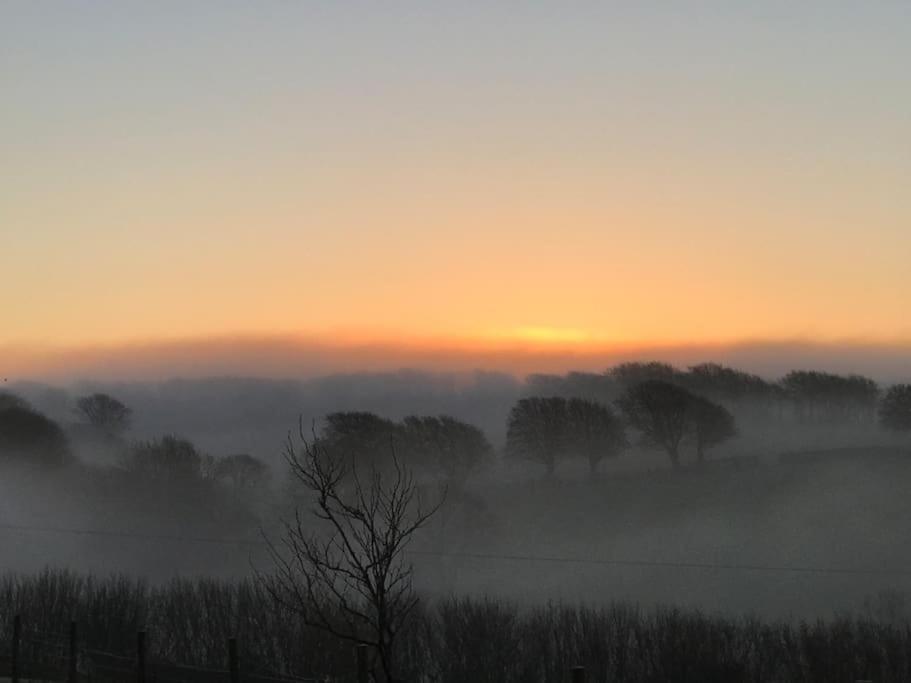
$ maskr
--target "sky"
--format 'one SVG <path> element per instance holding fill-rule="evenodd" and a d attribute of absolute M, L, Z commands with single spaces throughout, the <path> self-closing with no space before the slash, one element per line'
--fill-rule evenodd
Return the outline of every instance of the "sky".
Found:
<path fill-rule="evenodd" d="M 207 340 L 265 341 L 292 340 L 338 348 L 456 349 L 508 355 L 515 350 L 591 355 L 621 349 L 792 342 L 897 347 L 911 363 L 911 86 L 911 5 L 907 2 L 644 2 L 630 3 L 40 2 L 7 0 L 0 5 L 0 338 L 7 373 L 24 375 L 83 356 L 181 345 L 204 357 Z"/>

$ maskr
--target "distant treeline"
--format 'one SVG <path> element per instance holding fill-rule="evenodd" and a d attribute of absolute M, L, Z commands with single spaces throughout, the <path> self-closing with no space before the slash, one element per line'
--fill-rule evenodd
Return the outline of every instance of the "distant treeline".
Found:
<path fill-rule="evenodd" d="M 619 399 L 631 386 L 652 380 L 667 382 L 731 407 L 739 405 L 768 408 L 770 416 L 805 421 L 834 423 L 843 421 L 874 422 L 883 389 L 872 379 L 858 375 L 841 375 L 818 371 L 793 370 L 777 381 L 769 381 L 759 376 L 714 363 L 694 365 L 685 370 L 661 362 L 631 362 L 616 366 L 603 373 L 572 372 L 565 375 L 531 375 L 527 381 L 527 392 L 542 395 L 580 396 L 608 404 Z"/>
<path fill-rule="evenodd" d="M 660 362 L 623 363 L 602 373 L 571 373 L 564 375 L 532 375 L 514 396 L 505 423 L 505 455 L 539 462 L 552 474 L 559 459 L 584 457 L 593 473 L 603 459 L 616 456 L 635 443 L 664 450 L 673 466 L 680 465 L 682 448 L 690 443 L 698 461 L 704 460 L 707 451 L 740 433 L 739 421 L 746 415 L 796 424 L 877 426 L 897 432 L 911 430 L 911 385 L 896 384 L 884 390 L 871 378 L 795 369 L 776 382 L 710 362 L 683 370 Z M 187 439 L 168 434 L 141 441 L 130 437 L 134 414 L 132 408 L 108 393 L 96 392 L 69 400 L 69 420 L 59 423 L 15 393 L 0 393 L 0 458 L 50 466 L 72 463 L 76 454 L 105 453 L 117 472 L 132 473 L 147 481 L 184 482 L 194 480 L 217 481 L 236 492 L 259 487 L 269 478 L 270 469 L 262 459 L 240 449 L 217 458 L 203 453 Z M 345 457 L 352 466 L 384 466 L 393 455 L 413 468 L 458 485 L 472 472 L 492 461 L 497 453 L 485 431 L 469 421 L 444 414 L 414 413 L 395 420 L 365 409 L 335 411 L 303 427 L 323 446 Z M 505 385 L 489 378 L 484 381 L 503 395 Z M 397 396 L 407 375 L 395 375 Z M 185 408 L 179 403 L 172 408 L 178 414 Z M 293 425 L 284 423 L 281 434 Z"/>

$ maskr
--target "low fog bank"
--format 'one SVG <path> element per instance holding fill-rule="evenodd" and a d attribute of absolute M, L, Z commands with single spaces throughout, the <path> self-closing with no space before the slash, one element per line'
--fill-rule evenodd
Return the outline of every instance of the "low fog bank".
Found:
<path fill-rule="evenodd" d="M 664 604 L 737 614 L 754 613 L 769 617 L 822 616 L 868 609 L 883 595 L 911 595 L 911 548 L 907 543 L 907 523 L 911 509 L 907 490 L 911 480 L 911 447 L 858 453 L 830 453 L 761 462 L 720 461 L 675 472 L 666 469 L 645 473 L 605 473 L 594 481 L 579 472 L 556 481 L 537 480 L 505 485 L 498 478 L 476 483 L 470 503 L 461 505 L 465 525 L 440 523 L 435 550 L 443 549 L 440 556 L 417 556 L 417 561 L 428 568 L 417 576 L 430 576 L 450 592 L 507 596 L 529 604 L 549 599 L 578 602 L 632 601 L 646 606 Z"/>
<path fill-rule="evenodd" d="M 753 613 L 773 617 L 809 617 L 875 609 L 880 596 L 911 597 L 911 547 L 907 542 L 907 521 L 911 512 L 911 448 L 838 457 L 827 455 L 748 464 L 722 460 L 673 472 L 665 468 L 649 472 L 606 472 L 593 479 L 580 467 L 550 481 L 510 465 L 474 478 L 463 491 L 449 491 L 441 511 L 412 547 L 407 558 L 415 564 L 417 589 L 427 596 L 484 595 L 535 604 L 550 600 L 590 604 L 624 601 L 648 606 L 671 605 L 732 614 Z M 290 519 L 293 510 L 279 484 L 243 500 L 231 492 L 190 486 L 165 492 L 153 485 L 75 468 L 40 477 L 33 472 L 4 470 L 0 488 L 0 513 L 6 568 L 30 574 L 50 565 L 105 575 L 118 571 L 160 582 L 178 576 L 247 577 L 253 568 L 268 570 L 272 565 L 262 537 L 281 538 L 281 519 Z M 429 483 L 424 494 L 433 497 L 438 489 Z"/>
<path fill-rule="evenodd" d="M 172 433 L 188 439 L 208 453 L 225 455 L 246 452 L 278 468 L 282 465 L 281 454 L 289 431 L 296 431 L 300 422 L 308 432 L 328 414 L 341 411 L 363 411 L 396 421 L 408 415 L 448 415 L 479 427 L 497 448 L 505 442 L 507 417 L 517 398 L 534 395 L 582 396 L 612 406 L 624 386 L 603 373 L 534 374 L 520 380 L 509 374 L 481 371 L 461 373 L 434 373 L 415 370 L 400 370 L 393 372 L 339 374 L 302 380 L 231 377 L 168 380 L 161 382 L 118 382 L 84 381 L 66 385 L 25 382 L 6 383 L 4 388 L 26 399 L 40 411 L 63 425 L 74 422 L 73 405 L 77 396 L 100 392 L 115 396 L 132 410 L 130 438 L 141 440 Z M 792 450 L 895 444 L 895 437 L 876 428 L 872 415 L 862 420 L 805 420 L 794 414 L 794 405 L 770 406 L 768 396 L 733 396 L 732 401 L 740 435 L 725 446 L 726 454 L 764 456 Z M 90 461 L 110 462 L 109 455 L 95 445 L 79 455 Z M 760 379 L 771 387 L 784 373 Z M 885 388 L 898 379 L 879 382 Z"/>
<path fill-rule="evenodd" d="M 121 571 L 159 581 L 181 574 L 239 578 L 271 565 L 264 538 L 277 539 L 295 506 L 310 507 L 290 478 L 281 452 L 289 431 L 296 432 L 299 418 L 323 441 L 371 453 L 395 438 L 428 498 L 447 488 L 443 507 L 409 550 L 418 588 L 427 595 L 492 595 L 534 604 L 546 600 L 599 603 L 617 600 L 776 616 L 809 616 L 876 608 L 877 595 L 911 595 L 911 550 L 906 537 L 911 505 L 911 433 L 883 422 L 886 389 L 865 378 L 799 371 L 771 380 L 711 364 L 683 370 L 656 362 L 619 365 L 608 372 L 532 376 L 521 382 L 498 373 L 430 374 L 413 371 L 335 376 L 303 381 L 230 378 L 142 383 L 84 383 L 63 388 L 31 383 L 13 385 L 5 404 L 17 406 L 20 398 L 58 424 L 49 433 L 72 450 L 56 459 L 34 460 L 51 448 L 46 440 L 32 453 L 0 449 L 0 532 L 7 543 L 6 568 L 29 573 L 48 565 L 102 573 Z M 695 432 L 683 435 L 672 466 L 667 448 L 646 436 L 629 400 L 642 387 L 656 386 L 718 408 L 733 426 L 698 451 Z M 543 453 L 518 423 L 527 406 L 599 410 L 622 437 L 596 456 L 568 436 L 557 453 Z M 453 426 L 472 457 L 451 448 L 435 451 L 414 436 Z M 122 409 L 121 422 L 105 431 L 84 421 L 96 403 Z M 406 417 L 451 415 L 452 423 Z M 345 430 L 368 425 L 370 438 Z M 117 397 L 113 404 L 98 400 L 99 392 Z"/>
<path fill-rule="evenodd" d="M 844 340 L 827 342 L 797 339 L 683 344 L 539 345 L 517 342 L 487 343 L 476 340 L 444 340 L 345 342 L 335 337 L 299 336 L 228 337 L 81 347 L 0 346 L 0 374 L 11 381 L 28 378 L 62 386 L 86 377 L 107 382 L 140 381 L 158 382 L 174 377 L 194 379 L 229 376 L 307 379 L 336 374 L 391 373 L 406 366 L 430 374 L 454 372 L 467 375 L 476 370 L 522 376 L 533 373 L 595 372 L 620 363 L 635 361 L 645 357 L 684 367 L 710 359 L 771 378 L 798 367 L 821 368 L 841 374 L 860 373 L 882 382 L 911 381 L 911 338 L 892 341 Z"/>
<path fill-rule="evenodd" d="M 289 431 L 296 431 L 300 421 L 307 430 L 329 413 L 354 410 L 371 412 L 390 419 L 399 419 L 410 414 L 447 414 L 478 426 L 497 442 L 504 439 L 506 414 L 521 391 L 522 384 L 509 374 L 481 372 L 463 373 L 427 373 L 405 370 L 387 373 L 339 374 L 307 380 L 280 380 L 253 378 L 174 379 L 162 382 L 141 382 L 119 383 L 86 381 L 64 387 L 35 383 L 16 383 L 9 389 L 22 396 L 47 415 L 63 423 L 71 422 L 74 396 L 99 392 L 114 395 L 133 410 L 131 437 L 145 439 L 164 434 L 177 434 L 191 440 L 203 450 L 217 454 L 248 453 L 280 467 L 283 447 Z M 90 459 L 97 450 L 85 454 Z"/>

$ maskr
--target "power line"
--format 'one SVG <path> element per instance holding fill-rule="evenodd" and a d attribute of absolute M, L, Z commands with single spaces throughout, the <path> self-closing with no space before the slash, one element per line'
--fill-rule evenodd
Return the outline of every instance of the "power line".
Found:
<path fill-rule="evenodd" d="M 190 536 L 159 534 L 150 534 L 109 530 L 67 528 L 63 527 L 48 527 L 29 525 L 0 524 L 0 530 L 6 530 L 18 532 L 31 532 L 64 534 L 88 536 L 95 536 L 149 540 L 172 541 L 194 543 L 208 543 L 230 545 L 266 545 L 262 539 L 235 539 L 199 536 Z"/>
<path fill-rule="evenodd" d="M 801 574 L 875 576 L 911 576 L 911 569 L 821 567 L 806 565 L 774 565 L 626 559 L 613 558 L 609 559 L 561 556 L 418 550 L 405 550 L 407 554 L 418 556 L 512 562 L 526 562 L 648 568 L 710 570 Z M 134 539 L 230 545 L 257 546 L 263 547 L 269 545 L 262 539 L 248 539 L 137 533 L 109 530 L 5 524 L 0 524 L 1 531 L 49 533 Z"/>
<path fill-rule="evenodd" d="M 458 558 L 528 562 L 557 563 L 649 568 L 720 570 L 812 574 L 873 575 L 898 575 L 911 577 L 911 569 L 884 569 L 824 567 L 785 565 L 772 565 L 695 562 L 639 560 L 631 559 L 609 559 L 508 554 L 498 554 L 463 552 L 455 553 L 440 551 L 418 551 L 408 550 L 409 554 Z"/>

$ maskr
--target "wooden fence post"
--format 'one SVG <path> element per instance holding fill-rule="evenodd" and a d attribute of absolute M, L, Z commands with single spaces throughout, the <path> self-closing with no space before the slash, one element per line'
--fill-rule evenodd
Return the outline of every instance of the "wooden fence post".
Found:
<path fill-rule="evenodd" d="M 361 643 L 356 646 L 357 678 L 357 683 L 368 683 L 368 645 Z"/>
<path fill-rule="evenodd" d="M 137 683 L 146 683 L 146 633 L 143 629 L 137 632 L 137 661 L 136 677 Z"/>
<path fill-rule="evenodd" d="M 21 619 L 20 615 L 15 615 L 13 621 L 13 631 L 11 647 L 11 679 L 12 683 L 19 683 L 19 652 L 21 636 Z"/>
<path fill-rule="evenodd" d="M 572 683 L 585 683 L 585 668 L 582 666 L 576 666 L 571 669 L 572 675 Z"/>
<path fill-rule="evenodd" d="M 231 683 L 240 683 L 239 664 L 238 659 L 237 640 L 234 636 L 228 639 L 229 665 L 230 679 Z"/>
<path fill-rule="evenodd" d="M 69 644 L 68 671 L 67 680 L 68 683 L 77 683 L 77 625 L 76 621 L 70 621 Z"/>

